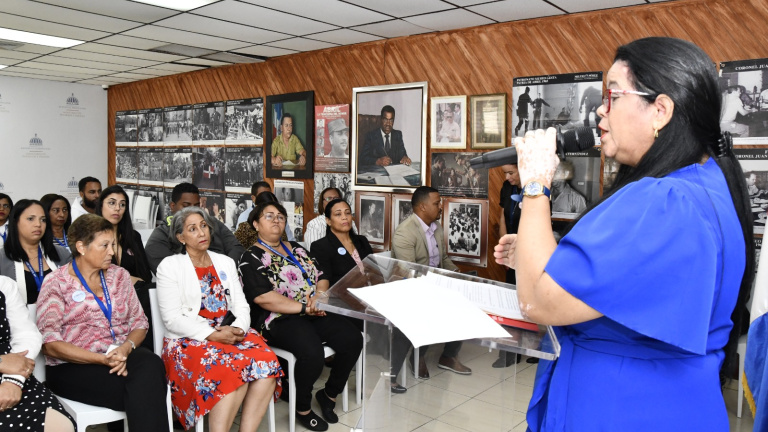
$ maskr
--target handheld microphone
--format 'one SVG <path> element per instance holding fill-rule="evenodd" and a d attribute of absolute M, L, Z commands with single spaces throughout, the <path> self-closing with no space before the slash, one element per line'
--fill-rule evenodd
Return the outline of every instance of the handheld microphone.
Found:
<path fill-rule="evenodd" d="M 558 129 L 556 140 L 557 152 L 561 159 L 565 159 L 565 152 L 576 152 L 588 149 L 595 145 L 594 136 L 591 129 L 586 127 L 580 127 L 563 132 Z M 491 168 L 509 164 L 517 164 L 517 155 L 515 146 L 513 146 L 488 152 L 474 158 L 470 159 L 470 166 L 476 169 L 481 168 Z"/>

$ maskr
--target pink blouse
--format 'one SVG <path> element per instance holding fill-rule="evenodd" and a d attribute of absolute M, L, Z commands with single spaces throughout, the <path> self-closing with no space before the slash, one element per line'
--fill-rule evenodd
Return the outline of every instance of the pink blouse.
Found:
<path fill-rule="evenodd" d="M 46 277 L 37 300 L 37 325 L 43 337 L 43 343 L 60 341 L 67 342 L 91 352 L 105 353 L 112 342 L 109 324 L 103 312 L 92 295 L 85 289 L 77 278 L 69 275 L 70 263 L 59 268 Z M 105 272 L 105 277 L 112 303 L 112 324 L 116 337 L 116 344 L 124 343 L 129 333 L 140 328 L 149 329 L 148 322 L 132 284 L 128 271 L 112 264 Z M 46 356 L 46 364 L 53 366 L 64 363 L 65 361 Z"/>

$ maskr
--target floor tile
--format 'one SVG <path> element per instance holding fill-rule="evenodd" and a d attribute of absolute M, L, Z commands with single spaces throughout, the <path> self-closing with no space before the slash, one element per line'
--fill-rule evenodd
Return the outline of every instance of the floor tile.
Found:
<path fill-rule="evenodd" d="M 434 420 L 418 428 L 413 432 L 469 432 L 465 429 L 463 429 L 438 421 L 438 420 Z"/>
<path fill-rule="evenodd" d="M 515 426 L 524 420 L 524 414 L 506 409 L 500 406 L 473 399 L 448 412 L 437 419 L 442 422 L 461 429 L 469 430 L 475 432 L 487 432 L 508 431 Z"/>
<path fill-rule="evenodd" d="M 430 378 L 426 384 L 470 397 L 473 397 L 489 389 L 500 382 L 498 378 L 478 373 L 474 373 L 471 375 L 461 375 L 451 372 L 446 372 Z"/>
<path fill-rule="evenodd" d="M 410 387 L 405 394 L 400 395 L 396 395 L 391 399 L 393 404 L 406 408 L 432 418 L 436 418 L 449 411 L 466 402 L 470 399 L 470 397 L 449 391 L 424 383 Z"/>
<path fill-rule="evenodd" d="M 527 411 L 528 404 L 532 395 L 533 388 L 528 386 L 518 384 L 516 385 L 513 384 L 513 378 L 504 382 L 494 386 L 490 389 L 476 396 L 475 399 L 490 403 L 496 405 L 502 406 L 507 409 L 511 409 L 523 413 Z"/>

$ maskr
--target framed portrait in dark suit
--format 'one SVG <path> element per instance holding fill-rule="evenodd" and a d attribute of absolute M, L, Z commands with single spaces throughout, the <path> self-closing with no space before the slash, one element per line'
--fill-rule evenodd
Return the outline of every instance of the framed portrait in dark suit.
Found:
<path fill-rule="evenodd" d="M 358 228 L 358 234 L 367 237 L 372 249 L 377 252 L 390 250 L 390 227 L 391 199 L 392 195 L 388 193 L 376 192 L 363 192 L 357 191 L 355 197 L 355 207 L 357 211 L 355 214 L 355 223 Z"/>
<path fill-rule="evenodd" d="M 442 201 L 443 205 L 442 223 L 448 255 L 454 263 L 462 263 L 482 267 L 487 267 L 488 232 L 488 215 L 489 201 L 480 199 L 454 198 L 445 197 Z"/>
<path fill-rule="evenodd" d="M 427 82 L 353 88 L 352 120 L 353 124 L 351 164 L 352 176 L 356 190 L 381 191 L 391 192 L 398 190 L 411 191 L 417 187 L 426 184 L 426 176 L 427 130 L 426 126 L 427 106 Z"/>
<path fill-rule="evenodd" d="M 314 146 L 312 141 L 314 133 L 314 91 L 267 96 L 265 110 L 265 149 L 264 153 L 265 177 L 274 178 L 288 178 L 313 179 Z"/>

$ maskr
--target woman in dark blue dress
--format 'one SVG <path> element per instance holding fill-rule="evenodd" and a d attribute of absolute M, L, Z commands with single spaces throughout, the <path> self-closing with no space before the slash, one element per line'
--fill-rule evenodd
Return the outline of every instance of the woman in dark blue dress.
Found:
<path fill-rule="evenodd" d="M 495 250 L 496 261 L 516 268 L 518 293 L 523 312 L 536 322 L 553 325 L 562 347 L 557 361 L 540 363 L 527 417 L 530 431 L 652 430 L 657 431 L 689 430 L 728 431 L 728 419 L 720 388 L 719 371 L 733 358 L 744 306 L 754 272 L 754 254 L 747 187 L 739 164 L 733 154 L 727 134 L 722 135 L 718 123 L 721 101 L 714 64 L 704 52 L 689 42 L 668 38 L 646 38 L 620 47 L 606 78 L 608 92 L 599 110 L 602 151 L 622 164 L 614 187 L 596 204 L 587 210 L 557 245 L 549 221 L 549 200 L 545 198 L 557 165 L 554 130 L 530 132 L 516 140 L 521 181 L 525 185 L 519 234 L 504 236 Z"/>

